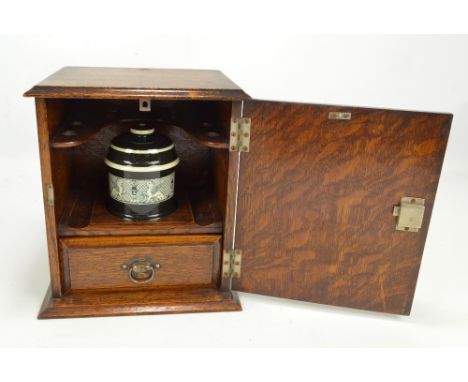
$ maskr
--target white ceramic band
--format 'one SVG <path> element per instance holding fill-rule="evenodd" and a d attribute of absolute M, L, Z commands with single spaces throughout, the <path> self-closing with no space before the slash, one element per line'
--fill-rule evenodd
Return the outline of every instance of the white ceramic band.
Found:
<path fill-rule="evenodd" d="M 174 144 L 161 148 L 156 149 L 152 149 L 142 150 L 125 148 L 119 147 L 112 144 L 111 143 L 110 147 L 115 150 L 118 151 L 131 154 L 156 154 L 168 151 L 174 148 Z"/>
<path fill-rule="evenodd" d="M 131 166 L 127 165 L 123 165 L 115 163 L 106 158 L 105 159 L 106 165 L 114 169 L 122 171 L 133 172 L 138 172 L 142 173 L 147 172 L 154 172 L 166 170 L 173 168 L 179 164 L 180 160 L 178 158 L 171 162 L 166 164 L 141 167 Z"/>
<path fill-rule="evenodd" d="M 130 131 L 131 133 L 139 135 L 148 135 L 154 133 L 155 129 L 154 128 L 142 130 L 143 129 L 135 129 L 131 128 Z"/>

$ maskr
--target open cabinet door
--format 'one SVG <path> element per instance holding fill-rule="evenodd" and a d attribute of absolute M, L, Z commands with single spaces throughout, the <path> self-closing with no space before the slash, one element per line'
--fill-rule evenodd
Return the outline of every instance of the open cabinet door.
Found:
<path fill-rule="evenodd" d="M 252 118 L 250 152 L 241 154 L 239 179 L 235 247 L 242 251 L 241 277 L 233 279 L 233 289 L 243 291 L 319 303 L 407 315 L 410 311 L 452 118 L 450 114 L 441 114 L 261 101 L 245 101 L 243 116 Z M 416 203 L 416 207 L 405 205 L 400 224 L 403 230 L 395 229 L 399 218 L 394 216 L 394 207 L 400 205 L 401 197 L 410 197 L 408 203 Z M 422 212 L 420 199 L 424 199 L 425 209 L 421 228 L 405 230 L 404 224 L 415 224 Z"/>

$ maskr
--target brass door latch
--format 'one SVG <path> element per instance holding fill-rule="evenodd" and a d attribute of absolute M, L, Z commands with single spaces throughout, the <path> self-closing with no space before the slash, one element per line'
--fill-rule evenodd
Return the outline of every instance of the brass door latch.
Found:
<path fill-rule="evenodd" d="M 398 217 L 397 219 L 396 230 L 414 232 L 418 232 L 422 225 L 423 218 L 425 209 L 425 200 L 421 198 L 409 197 L 402 197 L 399 206 L 395 206 L 393 212 L 393 216 Z"/>

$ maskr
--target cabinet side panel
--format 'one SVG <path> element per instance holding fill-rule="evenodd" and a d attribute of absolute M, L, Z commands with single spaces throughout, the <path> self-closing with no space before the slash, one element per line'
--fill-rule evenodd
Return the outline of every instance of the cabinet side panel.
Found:
<path fill-rule="evenodd" d="M 57 240 L 56 219 L 54 204 L 49 202 L 48 187 L 53 185 L 53 173 L 51 163 L 51 153 L 49 149 L 49 126 L 47 104 L 45 99 L 36 99 L 36 108 L 38 135 L 41 170 L 45 214 L 47 238 L 51 284 L 51 288 L 53 296 L 60 296 L 62 291 L 60 277 L 60 264 Z"/>
<path fill-rule="evenodd" d="M 247 102 L 243 115 L 252 117 L 251 145 L 250 152 L 241 155 L 236 245 L 243 252 L 241 278 L 234 280 L 234 289 L 244 291 L 327 304 L 409 315 L 451 122 L 451 115 L 345 107 L 266 102 Z M 403 196 L 424 198 L 426 207 L 422 228 L 417 232 L 395 231 L 396 220 L 392 211 Z"/>

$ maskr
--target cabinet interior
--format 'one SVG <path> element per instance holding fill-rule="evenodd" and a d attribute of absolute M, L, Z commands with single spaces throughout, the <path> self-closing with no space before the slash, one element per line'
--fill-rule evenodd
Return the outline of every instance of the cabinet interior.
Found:
<path fill-rule="evenodd" d="M 231 101 L 167 101 L 151 100 L 151 111 L 140 111 L 139 100 L 51 99 L 47 101 L 48 128 L 57 230 L 60 237 L 74 236 L 125 235 L 152 234 L 222 233 L 226 202 L 228 158 L 228 138 L 231 113 Z M 172 214 L 155 221 L 127 221 L 109 214 L 105 206 L 107 195 L 107 171 L 104 161 L 111 139 L 128 129 L 132 123 L 144 123 L 154 126 L 157 132 L 168 136 L 173 140 L 180 162 L 176 170 L 176 196 L 180 207 Z"/>

